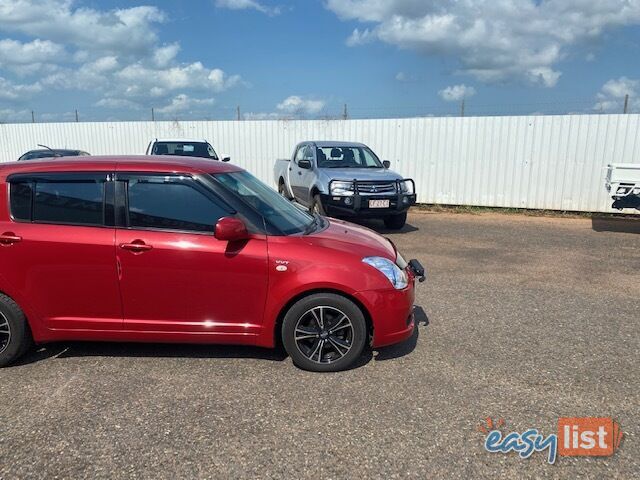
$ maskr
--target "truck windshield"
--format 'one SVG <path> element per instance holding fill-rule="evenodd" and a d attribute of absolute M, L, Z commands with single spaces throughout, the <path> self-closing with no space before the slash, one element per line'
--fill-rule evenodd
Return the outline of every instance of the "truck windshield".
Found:
<path fill-rule="evenodd" d="M 381 162 L 377 157 L 369 148 L 356 146 L 330 147 L 332 146 L 325 147 L 324 146 L 316 149 L 318 163 L 318 167 L 323 168 L 384 168 Z"/>
<path fill-rule="evenodd" d="M 30 151 L 23 155 L 18 159 L 19 161 L 36 159 L 56 157 L 81 156 L 86 156 L 89 154 L 81 151 L 73 150 L 57 150 L 54 149 L 50 150 L 44 150 Z"/>
<path fill-rule="evenodd" d="M 271 188 L 257 179 L 246 171 L 238 172 L 215 174 L 211 176 L 238 198 L 265 218 L 277 229 L 285 235 L 304 233 L 309 233 L 317 220 L 311 215 L 303 211 Z"/>
<path fill-rule="evenodd" d="M 217 154 L 211 145 L 205 142 L 175 142 L 157 141 L 153 146 L 151 154 L 156 155 L 164 155 L 187 156 L 213 159 L 218 161 L 218 156 Z"/>

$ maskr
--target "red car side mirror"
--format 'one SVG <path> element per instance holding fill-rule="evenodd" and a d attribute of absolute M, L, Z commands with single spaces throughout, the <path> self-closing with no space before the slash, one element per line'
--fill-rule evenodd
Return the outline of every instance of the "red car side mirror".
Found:
<path fill-rule="evenodd" d="M 215 227 L 214 235 L 216 239 L 223 241 L 229 241 L 229 242 L 245 240 L 249 238 L 249 234 L 245 225 L 242 220 L 232 217 L 226 217 L 219 219 Z"/>

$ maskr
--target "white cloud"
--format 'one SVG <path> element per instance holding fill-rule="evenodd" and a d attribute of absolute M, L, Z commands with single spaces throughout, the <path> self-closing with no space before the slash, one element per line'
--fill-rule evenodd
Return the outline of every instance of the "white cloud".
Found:
<path fill-rule="evenodd" d="M 444 89 L 440 90 L 438 93 L 441 98 L 446 101 L 459 101 L 464 98 L 468 98 L 473 96 L 476 92 L 474 87 L 467 86 L 463 84 L 457 85 L 449 86 Z"/>
<path fill-rule="evenodd" d="M 31 84 L 17 84 L 0 76 L 0 99 L 14 101 L 26 98 L 31 98 L 33 95 L 42 91 L 42 86 L 38 82 Z"/>
<path fill-rule="evenodd" d="M 640 110 L 640 80 L 636 79 L 631 79 L 623 76 L 617 79 L 611 79 L 604 84 L 596 97 L 597 101 L 593 108 L 595 110 L 610 113 L 623 113 L 625 96 L 629 95 L 629 108 L 633 110 Z"/>
<path fill-rule="evenodd" d="M 170 63 L 174 61 L 176 57 L 180 50 L 180 44 L 174 43 L 156 49 L 153 54 L 153 58 L 156 66 L 162 68 L 167 67 Z"/>
<path fill-rule="evenodd" d="M 553 88 L 562 74 L 555 67 L 567 54 L 571 47 L 601 37 L 606 31 L 625 26 L 640 24 L 640 2 L 636 0 L 444 0 L 437 2 L 421 0 L 326 0 L 326 7 L 345 20 L 356 20 L 367 25 L 364 31 L 356 28 L 346 42 L 353 46 L 377 40 L 430 55 L 454 56 L 460 63 L 460 71 L 485 82 L 496 82 L 515 79 Z"/>
<path fill-rule="evenodd" d="M 158 112 L 171 115 L 171 114 L 184 113 L 193 113 L 196 111 L 200 110 L 204 107 L 211 107 L 215 102 L 214 98 L 200 99 L 191 98 L 184 94 L 179 94 L 171 100 L 169 104 L 155 110 Z"/>
<path fill-rule="evenodd" d="M 282 10 L 280 6 L 267 6 L 256 0 L 216 0 L 215 3 L 216 7 L 221 8 L 225 8 L 233 10 L 240 10 L 253 9 L 271 16 L 279 15 Z"/>
<path fill-rule="evenodd" d="M 199 62 L 163 69 L 157 69 L 145 66 L 141 63 L 129 65 L 114 74 L 115 78 L 119 80 L 123 95 L 130 97 L 146 96 L 150 91 L 153 96 L 161 96 L 178 90 L 191 89 L 214 92 L 221 92 L 238 84 L 242 81 L 238 75 L 228 76 L 221 69 L 208 69 Z"/>
<path fill-rule="evenodd" d="M 268 113 L 262 112 L 248 112 L 243 115 L 244 120 L 279 120 L 287 118 L 280 113 L 272 112 Z"/>
<path fill-rule="evenodd" d="M 376 38 L 374 33 L 367 29 L 360 31 L 357 27 L 352 33 L 346 40 L 346 44 L 351 47 L 363 45 L 373 42 Z"/>
<path fill-rule="evenodd" d="M 65 60 L 67 56 L 65 49 L 60 45 L 50 41 L 37 39 L 29 42 L 23 42 L 8 38 L 0 40 L 0 67 L 15 74 L 20 77 L 25 77 L 38 74 L 43 75 L 54 72 L 57 68 L 56 63 Z"/>
<path fill-rule="evenodd" d="M 82 47 L 95 51 L 99 49 L 114 52 L 144 52 L 157 43 L 157 36 L 152 26 L 166 20 L 165 14 L 154 6 L 143 6 L 105 11 L 101 11 L 90 8 L 74 8 L 74 2 L 70 0 L 0 0 L 0 26 L 3 30 L 19 32 L 28 35 L 49 39 L 56 42 Z"/>
<path fill-rule="evenodd" d="M 107 108 L 112 109 L 128 109 L 139 110 L 141 105 L 126 99 L 114 98 L 104 98 L 95 103 L 95 106 Z"/>
<path fill-rule="evenodd" d="M 75 112 L 68 111 L 66 112 L 56 112 L 48 113 L 50 112 L 39 114 L 37 120 L 47 122 L 67 122 L 75 120 Z"/>
<path fill-rule="evenodd" d="M 180 43 L 162 44 L 159 39 L 157 28 L 168 20 L 164 11 L 152 6 L 139 6 L 109 10 L 79 6 L 75 0 L 0 0 L 0 31 L 13 32 L 28 39 L 24 41 L 8 38 L 0 40 L 0 71 L 4 78 L 0 78 L 0 99 L 24 102 L 46 89 L 47 94 L 60 90 L 82 91 L 100 95 L 102 99 L 94 103 L 98 107 L 128 109 L 155 106 L 162 108 L 178 108 L 178 103 L 171 103 L 182 94 L 187 95 L 193 106 L 200 96 L 203 102 L 208 102 L 212 95 L 246 83 L 237 75 L 230 75 L 218 68 L 209 67 L 198 61 L 187 63 L 179 62 Z"/>
<path fill-rule="evenodd" d="M 278 110 L 291 114 L 311 114 L 311 115 L 319 113 L 325 106 L 325 101 L 321 100 L 308 99 L 295 95 L 294 95 L 287 98 L 277 105 Z"/>
<path fill-rule="evenodd" d="M 48 63 L 52 60 L 57 60 L 53 57 L 62 57 L 65 53 L 62 46 L 47 40 L 36 39 L 30 42 L 25 43 L 10 39 L 2 39 L 0 42 L 0 64 L 4 67 L 15 65 L 23 65 L 37 63 Z"/>
<path fill-rule="evenodd" d="M 404 72 L 405 71 L 399 71 L 395 76 L 395 80 L 402 83 L 407 82 L 415 82 L 419 81 L 419 77 L 417 75 Z"/>
<path fill-rule="evenodd" d="M 325 100 L 307 98 L 296 95 L 291 95 L 276 105 L 276 112 L 248 112 L 243 115 L 244 120 L 291 120 L 309 115 L 315 115 L 321 112 L 324 108 L 326 104 Z"/>
<path fill-rule="evenodd" d="M 16 110 L 9 108 L 0 109 L 0 123 L 5 123 L 22 122 L 31 121 L 31 112 L 27 109 Z"/>
<path fill-rule="evenodd" d="M 555 71 L 548 67 L 541 67 L 530 68 L 526 73 L 527 78 L 531 83 L 543 85 L 547 87 L 554 87 L 557 83 L 562 73 L 558 71 Z"/>
<path fill-rule="evenodd" d="M 640 86 L 640 80 L 630 79 L 623 76 L 616 80 L 610 80 L 605 83 L 602 88 L 602 94 L 616 98 L 623 98 L 627 95 L 636 96 L 636 93 Z"/>

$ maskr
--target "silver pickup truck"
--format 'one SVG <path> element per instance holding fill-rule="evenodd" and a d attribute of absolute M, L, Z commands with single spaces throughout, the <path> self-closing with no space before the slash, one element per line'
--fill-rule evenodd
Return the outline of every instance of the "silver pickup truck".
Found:
<path fill-rule="evenodd" d="M 348 142 L 307 141 L 297 145 L 291 159 L 281 159 L 276 161 L 274 170 L 276 183 L 281 194 L 322 215 L 345 217 L 378 218 L 384 220 L 385 226 L 390 229 L 401 229 L 405 224 L 409 207 L 416 203 L 415 185 L 413 179 L 406 179 L 389 169 L 390 162 L 380 160 L 370 148 L 363 144 Z"/>

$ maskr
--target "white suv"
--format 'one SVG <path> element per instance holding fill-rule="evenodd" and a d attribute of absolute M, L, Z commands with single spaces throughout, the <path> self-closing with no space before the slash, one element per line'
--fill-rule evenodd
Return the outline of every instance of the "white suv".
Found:
<path fill-rule="evenodd" d="M 226 162 L 230 161 L 230 157 L 226 156 L 219 157 L 211 144 L 207 141 L 203 139 L 198 140 L 182 139 L 156 139 L 148 144 L 146 155 L 163 155 L 186 156 L 204 158 Z"/>

